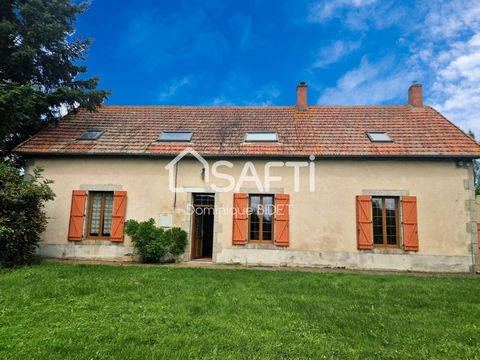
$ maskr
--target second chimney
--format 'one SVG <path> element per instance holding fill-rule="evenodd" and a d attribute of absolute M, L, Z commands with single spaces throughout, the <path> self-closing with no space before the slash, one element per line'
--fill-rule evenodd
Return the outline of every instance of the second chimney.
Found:
<path fill-rule="evenodd" d="M 304 82 L 300 82 L 297 86 L 297 102 L 296 104 L 297 110 L 303 111 L 308 109 L 307 98 L 307 91 L 308 85 Z"/>
<path fill-rule="evenodd" d="M 408 104 L 414 107 L 423 107 L 422 86 L 422 85 L 417 83 L 413 83 L 409 88 L 408 93 Z"/>

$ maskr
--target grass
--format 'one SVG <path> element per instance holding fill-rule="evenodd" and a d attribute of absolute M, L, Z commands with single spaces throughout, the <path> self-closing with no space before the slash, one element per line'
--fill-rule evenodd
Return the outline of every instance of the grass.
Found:
<path fill-rule="evenodd" d="M 58 358 L 100 359 L 215 358 L 225 359 L 248 358 L 341 358 L 365 359 L 447 358 L 480 359 L 480 277 L 420 277 L 397 275 L 372 275 L 340 273 L 317 273 L 282 271 L 228 270 L 158 267 L 59 264 L 48 263 L 43 265 L 0 272 L 0 359 Z"/>

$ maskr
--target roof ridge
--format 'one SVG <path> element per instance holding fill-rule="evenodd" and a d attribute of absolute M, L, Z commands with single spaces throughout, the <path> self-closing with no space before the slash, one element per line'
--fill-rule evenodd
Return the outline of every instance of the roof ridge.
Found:
<path fill-rule="evenodd" d="M 267 106 L 251 105 L 229 105 L 225 106 L 209 105 L 102 105 L 98 107 L 99 109 L 104 108 L 191 108 L 214 109 L 280 109 L 295 109 L 296 105 L 271 105 Z M 409 106 L 405 104 L 398 104 L 394 105 L 309 105 L 308 108 L 408 108 Z"/>

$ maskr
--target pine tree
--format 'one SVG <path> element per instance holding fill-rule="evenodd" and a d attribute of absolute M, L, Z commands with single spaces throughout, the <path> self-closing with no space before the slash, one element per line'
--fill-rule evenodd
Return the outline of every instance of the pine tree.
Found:
<path fill-rule="evenodd" d="M 99 79 L 95 77 L 79 79 L 79 75 L 86 72 L 87 68 L 83 63 L 86 59 L 86 51 L 92 41 L 75 36 L 74 24 L 78 16 L 87 10 L 87 3 L 76 4 L 69 0 L 0 0 L 0 157 L 5 157 L 17 145 L 51 122 L 57 121 L 61 108 L 71 111 L 77 106 L 82 106 L 93 112 L 102 102 L 110 92 L 96 89 Z"/>

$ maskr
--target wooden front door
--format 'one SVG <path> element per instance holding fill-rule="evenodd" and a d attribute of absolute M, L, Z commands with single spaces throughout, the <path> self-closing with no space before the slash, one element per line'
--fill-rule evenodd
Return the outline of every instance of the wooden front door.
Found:
<path fill-rule="evenodd" d="M 192 233 L 191 258 L 194 259 L 210 257 L 212 256 L 213 246 L 213 236 L 214 214 L 214 194 L 193 194 L 193 203 L 195 211 L 192 215 Z"/>

